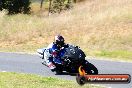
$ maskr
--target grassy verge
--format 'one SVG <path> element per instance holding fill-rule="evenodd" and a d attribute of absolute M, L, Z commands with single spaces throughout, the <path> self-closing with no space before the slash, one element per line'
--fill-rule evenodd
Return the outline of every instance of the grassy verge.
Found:
<path fill-rule="evenodd" d="M 121 60 L 128 61 L 132 61 L 132 51 L 126 51 L 120 50 L 122 51 L 98 51 L 94 52 L 94 55 L 98 57 L 107 57 L 112 59 L 113 60 Z"/>
<path fill-rule="evenodd" d="M 47 77 L 43 77 L 35 75 L 27 74 L 10 73 L 8 72 L 0 72 L 0 88 L 80 88 L 80 86 L 75 82 L 73 81 L 68 81 L 55 78 Z M 82 88 L 104 88 L 102 87 L 96 86 L 88 84 L 85 85 L 81 87 Z"/>

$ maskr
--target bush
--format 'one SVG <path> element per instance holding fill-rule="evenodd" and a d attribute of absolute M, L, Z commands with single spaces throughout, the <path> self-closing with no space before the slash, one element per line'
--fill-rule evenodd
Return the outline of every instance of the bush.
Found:
<path fill-rule="evenodd" d="M 72 8 L 72 4 L 71 6 L 72 0 L 52 0 L 52 2 L 51 11 L 49 12 L 54 13 L 60 13 L 62 10 L 66 10 Z"/>
<path fill-rule="evenodd" d="M 30 0 L 0 0 L 0 10 L 6 9 L 8 12 L 8 14 L 15 14 L 20 13 L 29 14 L 30 12 L 30 2 L 31 4 Z"/>

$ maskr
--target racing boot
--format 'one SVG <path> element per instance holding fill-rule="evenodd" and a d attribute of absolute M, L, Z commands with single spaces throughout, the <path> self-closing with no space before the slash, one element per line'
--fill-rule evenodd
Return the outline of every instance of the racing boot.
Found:
<path fill-rule="evenodd" d="M 54 72 L 56 68 L 56 66 L 51 62 L 47 63 L 48 66 L 52 72 Z"/>

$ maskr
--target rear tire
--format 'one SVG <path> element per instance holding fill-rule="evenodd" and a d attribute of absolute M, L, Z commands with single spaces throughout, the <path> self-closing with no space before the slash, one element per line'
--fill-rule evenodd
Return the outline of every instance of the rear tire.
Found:
<path fill-rule="evenodd" d="M 63 73 L 62 69 L 62 65 L 56 65 L 56 70 L 55 68 L 56 75 L 59 75 Z"/>
<path fill-rule="evenodd" d="M 56 70 L 56 75 L 58 75 L 62 74 L 62 71 Z"/>
<path fill-rule="evenodd" d="M 85 77 L 77 75 L 76 78 L 77 83 L 80 85 L 84 85 L 86 82 L 86 81 Z"/>

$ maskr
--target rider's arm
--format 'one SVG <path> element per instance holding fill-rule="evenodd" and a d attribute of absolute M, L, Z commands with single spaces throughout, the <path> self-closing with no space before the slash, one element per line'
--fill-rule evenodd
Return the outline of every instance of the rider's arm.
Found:
<path fill-rule="evenodd" d="M 51 49 L 52 52 L 51 53 L 54 58 L 56 58 L 58 55 L 58 51 L 56 45 L 53 44 L 52 48 Z"/>

